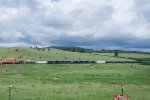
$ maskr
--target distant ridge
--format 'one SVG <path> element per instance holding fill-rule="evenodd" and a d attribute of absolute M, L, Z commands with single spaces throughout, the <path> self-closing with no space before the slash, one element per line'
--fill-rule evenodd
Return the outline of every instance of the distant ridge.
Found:
<path fill-rule="evenodd" d="M 52 46 L 47 48 L 52 48 L 56 49 L 69 51 L 78 52 L 78 51 L 81 52 L 90 52 L 103 53 L 113 53 L 117 50 L 118 52 L 121 53 L 135 53 L 146 54 L 150 54 L 150 52 L 138 51 L 125 50 L 121 50 L 117 49 L 116 50 L 114 48 L 114 50 L 102 49 L 94 50 L 96 49 L 89 49 L 81 47 L 65 46 Z"/>
<path fill-rule="evenodd" d="M 66 46 L 53 46 L 49 47 L 52 48 L 62 50 L 71 51 L 75 52 L 78 51 L 82 52 L 86 52 L 95 51 L 92 49 L 88 49 L 80 47 L 76 47 Z"/>

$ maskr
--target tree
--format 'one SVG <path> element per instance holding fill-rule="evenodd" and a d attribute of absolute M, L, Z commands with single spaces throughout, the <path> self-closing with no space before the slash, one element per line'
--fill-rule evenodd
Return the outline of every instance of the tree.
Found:
<path fill-rule="evenodd" d="M 73 47 L 72 52 L 75 52 L 75 49 Z"/>
<path fill-rule="evenodd" d="M 38 49 L 37 45 L 35 48 L 36 49 Z"/>
<path fill-rule="evenodd" d="M 18 51 L 18 49 L 14 50 L 17 51 Z"/>
<path fill-rule="evenodd" d="M 118 57 L 119 52 L 117 51 L 119 50 L 115 50 L 114 56 L 117 57 Z"/>

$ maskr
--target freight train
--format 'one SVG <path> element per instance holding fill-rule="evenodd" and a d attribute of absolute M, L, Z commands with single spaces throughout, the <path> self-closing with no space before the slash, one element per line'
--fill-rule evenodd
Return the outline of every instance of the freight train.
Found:
<path fill-rule="evenodd" d="M 132 63 L 130 64 L 139 63 L 143 63 L 141 64 L 146 63 L 150 63 L 150 61 L 57 61 L 59 60 L 53 61 L 37 61 L 25 60 L 21 60 L 21 61 L 16 58 L 6 58 L 4 59 L 0 59 L 0 64 L 110 64 L 108 63 L 112 64 L 123 63 L 121 64 L 126 63 Z"/>

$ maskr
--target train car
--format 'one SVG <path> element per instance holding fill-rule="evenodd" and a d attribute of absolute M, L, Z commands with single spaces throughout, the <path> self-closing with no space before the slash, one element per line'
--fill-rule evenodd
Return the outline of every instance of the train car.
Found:
<path fill-rule="evenodd" d="M 65 61 L 66 64 L 72 64 L 72 61 Z"/>
<path fill-rule="evenodd" d="M 36 62 L 32 61 L 28 62 L 23 62 L 23 64 L 36 64 Z"/>
<path fill-rule="evenodd" d="M 97 64 L 105 64 L 107 62 L 105 61 L 96 61 Z"/>
<path fill-rule="evenodd" d="M 89 61 L 83 61 L 87 64 L 89 64 Z"/>
<path fill-rule="evenodd" d="M 36 61 L 36 64 L 47 64 L 47 61 Z"/>
<path fill-rule="evenodd" d="M 47 61 L 47 64 L 55 64 L 55 61 Z"/>
<path fill-rule="evenodd" d="M 79 64 L 79 61 L 73 61 L 73 64 Z"/>
<path fill-rule="evenodd" d="M 18 59 L 16 58 L 2 58 L 4 59 L 0 59 L 0 64 L 15 64 L 19 63 Z"/>
<path fill-rule="evenodd" d="M 90 64 L 96 64 L 96 61 L 89 61 Z"/>
<path fill-rule="evenodd" d="M 60 64 L 60 61 L 55 61 L 55 64 Z"/>
<path fill-rule="evenodd" d="M 60 64 L 72 64 L 72 62 L 70 61 L 60 61 Z"/>

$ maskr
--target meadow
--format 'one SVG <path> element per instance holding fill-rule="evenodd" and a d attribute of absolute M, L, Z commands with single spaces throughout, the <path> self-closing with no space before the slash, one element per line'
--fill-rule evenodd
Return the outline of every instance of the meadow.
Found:
<path fill-rule="evenodd" d="M 101 60 L 114 61 L 130 61 L 133 59 L 129 59 L 124 57 L 125 58 L 114 57 L 114 54 L 112 53 L 84 53 L 72 52 L 60 50 L 54 49 L 51 48 L 49 51 L 46 49 L 43 51 L 44 50 L 40 50 L 38 51 L 37 49 L 25 48 L 0 48 L 0 58 L 15 57 L 21 57 L 21 59 L 29 59 L 34 61 L 41 60 L 50 60 L 54 61 L 59 60 L 68 60 L 73 61 L 78 60 L 76 61 L 81 60 L 85 61 L 88 60 L 92 60 L 97 61 Z M 121 53 L 120 55 L 122 55 Z"/>
<path fill-rule="evenodd" d="M 136 64 L 131 66 L 130 64 L 114 64 L 86 65 L 57 65 L 37 64 L 32 64 L 30 65 L 1 65 L 0 68 L 0 100 L 8 100 L 8 92 L 9 94 L 8 88 L 11 84 L 12 85 L 11 92 L 11 100 L 67 100 L 113 100 L 114 95 L 118 93 L 121 93 L 121 85 L 123 85 L 124 89 L 124 94 L 128 96 L 131 100 L 149 100 L 150 98 L 150 66 L 148 65 L 138 65 Z M 7 68 L 7 73 L 6 71 Z"/>
<path fill-rule="evenodd" d="M 70 65 L 71 64 L 62 65 L 56 64 L 52 65 L 44 64 L 12 64 L 10 65 L 0 65 L 0 100 L 9 100 L 9 86 L 13 85 L 10 90 L 10 94 L 11 100 L 113 100 L 115 94 L 121 93 L 121 86 L 125 87 L 124 88 L 124 95 L 128 96 L 130 100 L 150 100 L 150 65 L 134 64 L 81 64 L 83 65 L 78 64 L 74 64 Z M 136 58 L 149 58 L 149 54 L 124 54 L 126 53 L 119 54 L 119 57 L 114 57 L 112 53 L 83 53 L 71 52 L 53 49 L 42 51 L 38 51 L 34 49 L 28 48 L 0 48 L 0 58 L 11 57 L 15 57 L 22 56 L 22 59 L 43 60 L 57 60 L 55 59 L 64 60 L 79 60 L 79 58 L 83 60 L 109 60 L 113 61 L 118 60 L 134 60 L 132 59 L 128 59 L 129 57 Z M 18 49 L 18 51 L 15 50 Z"/>

